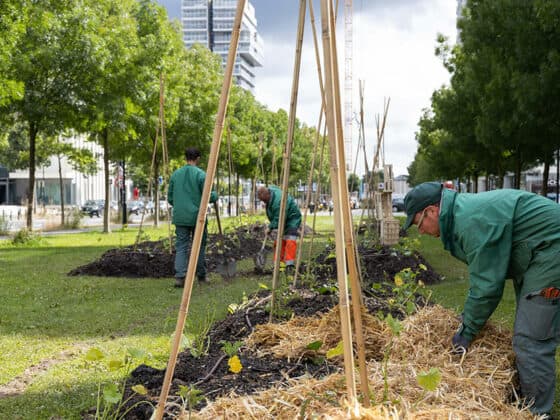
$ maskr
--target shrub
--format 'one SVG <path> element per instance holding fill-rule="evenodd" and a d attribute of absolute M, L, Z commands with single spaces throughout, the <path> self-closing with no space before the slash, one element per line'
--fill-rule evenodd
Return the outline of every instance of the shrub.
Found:
<path fill-rule="evenodd" d="M 26 245 L 37 246 L 44 244 L 44 239 L 38 234 L 36 234 L 26 228 L 23 228 L 16 233 L 12 239 L 12 244 L 18 246 L 28 246 Z"/>
<path fill-rule="evenodd" d="M 83 215 L 80 210 L 79 208 L 72 208 L 66 215 L 65 222 L 63 227 L 66 229 L 70 229 L 75 230 L 80 228 L 82 223 Z"/>

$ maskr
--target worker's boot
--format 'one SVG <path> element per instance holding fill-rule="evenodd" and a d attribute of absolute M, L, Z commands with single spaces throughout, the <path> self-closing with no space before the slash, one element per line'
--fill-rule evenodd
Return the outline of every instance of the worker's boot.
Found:
<path fill-rule="evenodd" d="M 174 287 L 179 288 L 183 288 L 184 286 L 184 281 L 185 281 L 184 277 L 176 277 L 175 280 Z"/>

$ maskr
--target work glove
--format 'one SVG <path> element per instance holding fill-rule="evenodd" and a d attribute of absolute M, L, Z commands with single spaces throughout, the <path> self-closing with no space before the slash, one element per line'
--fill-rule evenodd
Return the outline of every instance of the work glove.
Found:
<path fill-rule="evenodd" d="M 269 228 L 268 233 L 269 238 L 274 239 L 276 239 L 277 235 L 277 230 L 275 229 L 270 229 Z"/>
<path fill-rule="evenodd" d="M 461 355 L 465 353 L 466 353 L 470 344 L 470 340 L 466 338 L 459 333 L 457 333 L 453 336 L 452 341 L 452 352 L 455 354 Z"/>

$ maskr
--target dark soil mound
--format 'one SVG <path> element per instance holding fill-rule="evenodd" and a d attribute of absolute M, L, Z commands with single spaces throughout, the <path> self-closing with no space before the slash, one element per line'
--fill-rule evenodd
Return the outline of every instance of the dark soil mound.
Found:
<path fill-rule="evenodd" d="M 133 246 L 112 249 L 106 252 L 97 260 L 74 269 L 67 274 L 72 276 L 79 275 L 88 275 L 137 278 L 142 277 L 151 277 L 158 278 L 174 276 L 174 263 L 175 253 L 174 246 L 170 253 L 169 241 L 165 239 L 160 241 L 146 241 Z M 255 224 L 239 228 L 232 233 L 227 233 L 222 236 L 218 235 L 208 235 L 206 257 L 207 269 L 212 272 L 216 270 L 217 265 L 227 260 L 239 260 L 251 257 L 260 250 L 266 226 L 261 224 Z"/>
<path fill-rule="evenodd" d="M 394 275 L 408 268 L 417 273 L 416 280 L 420 280 L 426 285 L 437 283 L 441 281 L 441 277 L 417 251 L 411 251 L 404 253 L 395 248 L 384 246 L 368 248 L 361 247 L 359 251 L 361 263 L 363 281 L 367 286 L 376 283 L 393 282 Z M 322 280 L 336 279 L 336 260 L 334 250 L 328 249 L 318 256 L 312 269 L 315 278 Z M 425 269 L 421 268 L 422 264 Z"/>
<path fill-rule="evenodd" d="M 306 374 L 318 377 L 325 376 L 337 371 L 339 367 L 326 361 L 316 364 L 306 360 L 291 360 L 261 355 L 250 349 L 242 348 L 238 353 L 243 369 L 239 374 L 230 373 L 228 366 L 228 358 L 222 349 L 224 341 L 232 343 L 243 339 L 249 335 L 256 325 L 268 322 L 269 316 L 265 305 L 269 299 L 266 292 L 261 292 L 249 305 L 236 311 L 214 325 L 208 334 L 208 354 L 196 358 L 192 356 L 188 350 L 179 354 L 174 374 L 174 379 L 171 387 L 169 400 L 173 400 L 177 394 L 180 385 L 190 385 L 201 391 L 205 398 L 196 404 L 196 409 L 202 408 L 207 402 L 228 394 L 232 391 L 244 395 L 267 389 L 273 384 L 280 384 L 291 378 Z M 159 396 L 165 372 L 142 364 L 132 372 L 129 386 L 142 384 L 148 389 L 151 396 Z M 296 313 L 310 311 L 317 313 L 324 312 L 335 305 L 335 298 L 331 296 L 318 296 L 311 293 L 308 298 L 299 297 L 288 301 L 286 305 Z M 144 403 L 133 408 L 127 415 L 126 419 L 149 419 L 153 409 Z M 143 398 L 135 395 L 125 406 L 130 407 Z M 126 392 L 125 399 L 132 393 L 129 387 Z"/>

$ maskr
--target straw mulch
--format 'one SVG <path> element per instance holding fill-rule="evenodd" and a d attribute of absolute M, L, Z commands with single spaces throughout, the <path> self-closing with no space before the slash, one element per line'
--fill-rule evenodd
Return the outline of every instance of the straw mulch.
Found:
<path fill-rule="evenodd" d="M 246 345 L 254 349 L 259 354 L 270 354 L 278 358 L 298 359 L 320 355 L 324 356 L 329 349 L 336 347 L 341 340 L 341 335 L 339 307 L 337 306 L 321 317 L 295 317 L 284 323 L 258 325 L 255 330 L 246 341 Z M 379 359 L 386 344 L 386 339 L 388 335 L 385 330 L 388 326 L 378 318 L 371 315 L 364 310 L 362 316 L 366 353 L 366 359 Z M 317 341 L 323 342 L 318 351 L 306 349 L 308 345 Z M 336 358 L 342 361 L 342 356 Z"/>
<path fill-rule="evenodd" d="M 351 411 L 345 402 L 346 388 L 343 374 L 334 374 L 320 380 L 306 377 L 291 381 L 291 387 L 276 387 L 248 396 L 233 396 L 218 399 L 196 414 L 195 418 L 262 419 L 311 418 L 333 419 L 352 418 L 375 419 L 505 419 L 529 419 L 534 418 L 527 409 L 519 409 L 508 402 L 513 394 L 514 367 L 510 332 L 493 325 L 487 326 L 473 343 L 467 354 L 461 357 L 450 353 L 450 340 L 459 323 L 454 313 L 437 305 L 425 308 L 403 321 L 403 329 L 399 336 L 392 337 L 389 329 L 379 322 L 374 332 L 375 317 L 363 316 L 368 347 L 373 344 L 376 350 L 367 349 L 367 355 L 380 355 L 379 346 L 383 343 L 384 350 L 390 347 L 386 371 L 389 392 L 387 402 L 382 404 L 384 389 L 384 362 L 377 357 L 368 358 L 368 376 L 373 408 L 360 407 Z M 307 337 L 304 336 L 306 320 L 294 319 L 281 325 L 277 330 L 260 328 L 249 338 L 248 344 L 261 346 L 262 350 L 283 356 L 300 357 L 306 352 L 305 345 L 316 340 L 324 340 L 326 350 L 339 343 L 340 337 L 331 326 L 339 326 L 337 319 L 338 308 L 320 319 L 307 319 Z M 425 391 L 417 383 L 417 374 L 435 367 L 441 372 L 441 381 L 435 392 Z M 264 336 L 270 337 L 271 342 L 267 343 Z"/>

